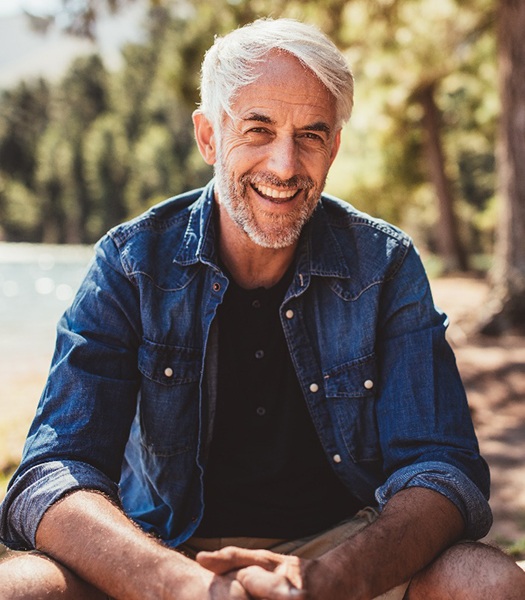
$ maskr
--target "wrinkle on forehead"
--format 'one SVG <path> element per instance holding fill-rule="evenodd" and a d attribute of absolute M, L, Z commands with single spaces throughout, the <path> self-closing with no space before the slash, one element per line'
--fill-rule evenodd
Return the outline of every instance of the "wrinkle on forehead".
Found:
<path fill-rule="evenodd" d="M 335 115 L 335 99 L 333 95 L 320 80 L 314 72 L 295 56 L 285 51 L 273 50 L 268 53 L 265 61 L 255 66 L 254 71 L 256 79 L 252 82 L 238 89 L 230 100 L 230 111 L 238 117 L 245 118 L 242 106 L 249 97 L 272 100 L 272 106 L 277 107 L 280 103 L 284 109 L 287 105 L 291 107 L 309 106 L 318 109 L 320 114 L 325 116 L 319 121 L 325 121 L 328 116 Z M 262 105 L 254 106 L 262 116 L 265 112 Z"/>

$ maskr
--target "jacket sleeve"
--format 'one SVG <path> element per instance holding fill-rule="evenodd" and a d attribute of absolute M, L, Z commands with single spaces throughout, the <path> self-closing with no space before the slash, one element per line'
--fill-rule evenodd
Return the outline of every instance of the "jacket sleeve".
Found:
<path fill-rule="evenodd" d="M 117 500 L 117 488 L 124 450 L 135 413 L 139 379 L 137 368 L 137 350 L 140 338 L 140 320 L 138 295 L 135 287 L 122 268 L 118 252 L 110 238 L 106 237 L 97 245 L 95 258 L 72 304 L 58 323 L 56 347 L 48 379 L 26 442 L 21 464 L 11 481 L 6 497 L 0 508 L 0 537 L 5 544 L 14 549 L 34 548 L 36 531 L 43 515 L 50 505 L 72 490 L 81 488 L 98 490 Z"/>
<path fill-rule="evenodd" d="M 491 526 L 492 516 L 488 503 L 489 491 L 489 470 L 480 454 L 463 385 L 456 364 L 455 358 L 445 336 L 447 317 L 434 306 L 429 283 L 417 252 L 412 246 L 404 261 L 386 282 L 382 293 L 377 351 L 381 374 L 381 389 L 377 403 L 377 418 L 387 480 L 377 491 L 376 495 L 381 507 L 399 490 L 415 486 L 432 489 L 442 494 L 454 503 L 461 513 L 466 525 L 466 537 L 477 539 L 485 535 Z"/>

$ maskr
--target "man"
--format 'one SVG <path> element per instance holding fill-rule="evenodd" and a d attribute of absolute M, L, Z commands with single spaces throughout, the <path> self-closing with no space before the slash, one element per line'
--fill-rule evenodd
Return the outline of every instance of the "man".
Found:
<path fill-rule="evenodd" d="M 194 113 L 195 137 L 204 160 L 215 167 L 216 178 L 208 187 L 165 202 L 130 223 L 115 228 L 99 243 L 95 260 L 73 304 L 60 322 L 53 366 L 24 453 L 0 513 L 2 539 L 14 549 L 39 549 L 0 565 L 0 586 L 5 598 L 219 599 L 286 599 L 441 598 L 523 598 L 525 575 L 504 555 L 480 544 L 455 542 L 482 537 L 490 527 L 487 468 L 479 453 L 461 383 L 444 336 L 444 316 L 434 309 L 424 271 L 410 240 L 401 232 L 321 193 L 352 106 L 352 77 L 339 51 L 317 30 L 290 20 L 262 20 L 216 41 L 203 62 L 201 108 Z"/>

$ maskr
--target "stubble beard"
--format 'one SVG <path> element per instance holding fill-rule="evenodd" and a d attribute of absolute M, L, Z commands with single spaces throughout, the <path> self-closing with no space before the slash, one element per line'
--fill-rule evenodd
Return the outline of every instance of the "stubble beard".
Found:
<path fill-rule="evenodd" d="M 244 231 L 251 241 L 264 248 L 279 249 L 291 246 L 297 242 L 304 226 L 309 220 L 314 211 L 323 190 L 325 181 L 318 187 L 309 177 L 297 175 L 288 180 L 283 181 L 269 173 L 264 172 L 244 174 L 237 181 L 228 175 L 220 153 L 218 154 L 215 166 L 216 184 L 220 202 L 234 223 Z M 265 213 L 265 226 L 258 222 L 257 217 L 250 203 L 246 200 L 248 189 L 252 184 L 259 185 L 266 185 L 286 189 L 301 187 L 305 198 L 295 209 L 286 214 Z"/>

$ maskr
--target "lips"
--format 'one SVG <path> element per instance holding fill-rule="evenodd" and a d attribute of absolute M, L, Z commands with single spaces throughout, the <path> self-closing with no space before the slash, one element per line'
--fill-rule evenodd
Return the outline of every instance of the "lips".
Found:
<path fill-rule="evenodd" d="M 300 190 L 296 188 L 290 189 L 280 189 L 264 185 L 258 184 L 260 185 L 252 184 L 252 188 L 261 196 L 266 199 L 278 204 L 287 202 L 294 198 Z"/>

